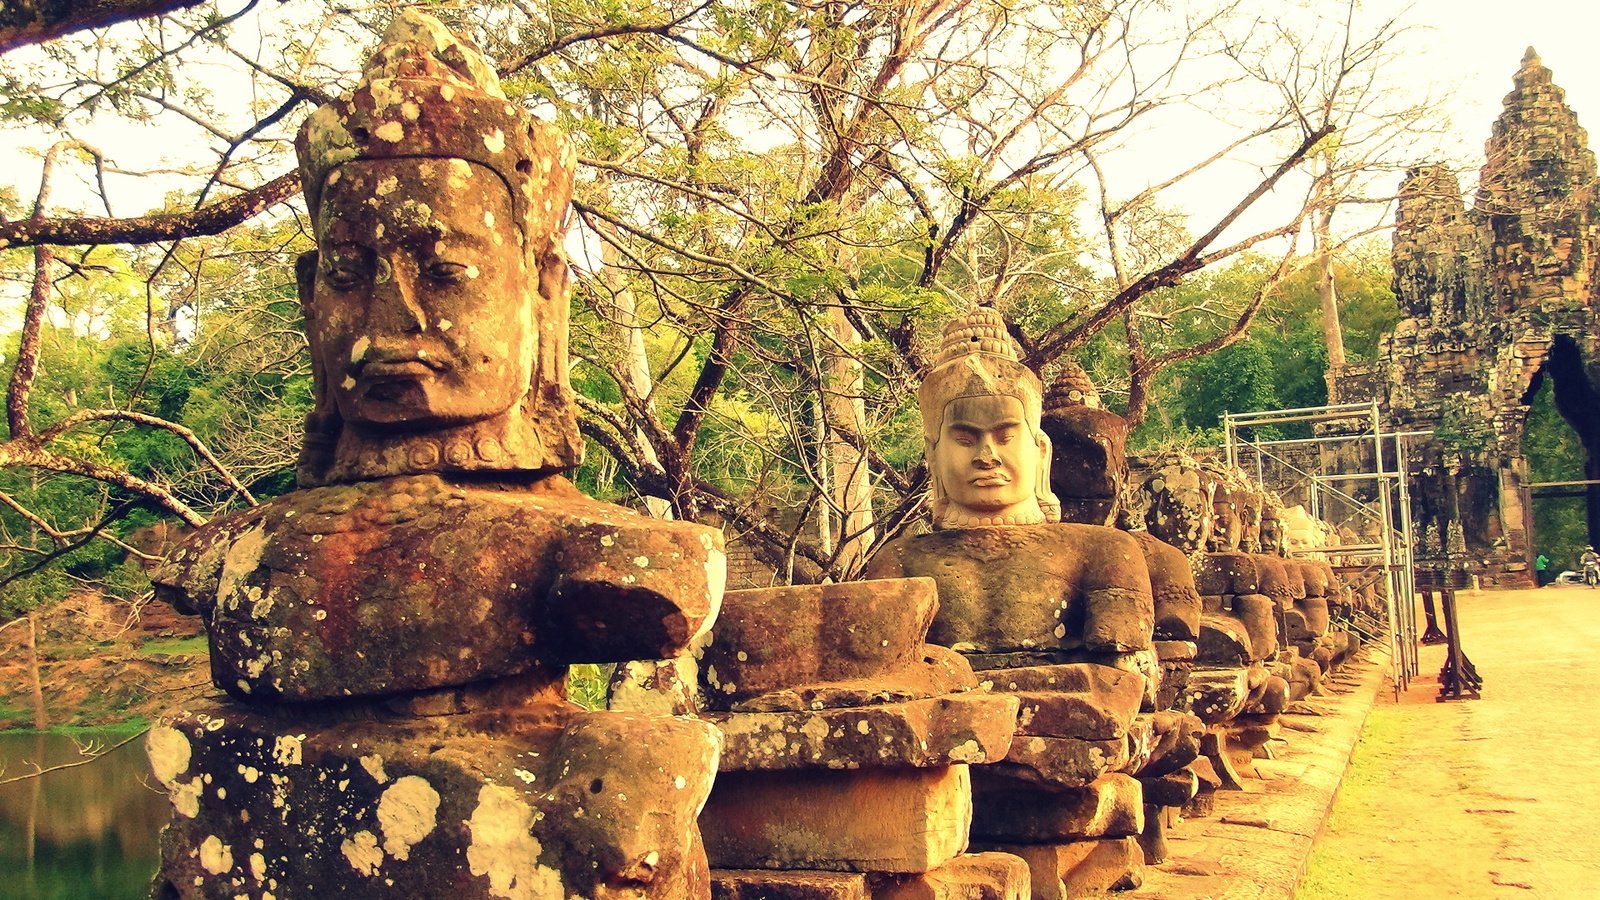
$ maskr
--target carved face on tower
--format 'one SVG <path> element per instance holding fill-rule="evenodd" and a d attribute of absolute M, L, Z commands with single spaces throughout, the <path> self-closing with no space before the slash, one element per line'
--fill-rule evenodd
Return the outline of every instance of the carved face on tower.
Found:
<path fill-rule="evenodd" d="M 529 389 L 536 340 L 529 303 L 518 302 L 528 275 L 518 232 L 491 226 L 512 220 L 511 194 L 498 174 L 462 159 L 380 159 L 352 161 L 331 171 L 325 184 L 318 217 L 319 257 L 312 302 L 307 305 L 309 341 L 331 383 L 332 397 L 344 421 L 370 427 L 404 429 L 437 428 L 486 420 L 512 411 Z"/>
<path fill-rule="evenodd" d="M 938 362 L 925 378 L 919 393 L 933 492 L 933 511 L 936 528 L 958 528 L 991 525 L 1026 525 L 1059 520 L 1059 505 L 1048 489 L 1049 442 L 1040 427 L 1041 387 L 1037 376 L 1017 361 L 1015 348 L 1004 329 L 1004 323 L 993 310 L 982 308 L 948 326 Z"/>
<path fill-rule="evenodd" d="M 352 94 L 316 110 L 295 143 L 318 250 L 303 257 L 299 276 L 317 391 L 298 474 L 303 486 L 425 472 L 553 472 L 576 465 L 582 451 L 566 369 L 567 269 L 562 250 L 564 216 L 571 196 L 575 151 L 563 133 L 510 103 L 481 53 L 425 15 L 398 15 Z"/>

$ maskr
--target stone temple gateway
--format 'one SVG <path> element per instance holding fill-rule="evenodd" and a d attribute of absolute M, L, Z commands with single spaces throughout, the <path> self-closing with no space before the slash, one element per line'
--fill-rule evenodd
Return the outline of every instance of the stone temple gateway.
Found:
<path fill-rule="evenodd" d="M 1405 317 L 1383 341 L 1377 363 L 1350 365 L 1335 373 L 1339 403 L 1377 399 L 1398 432 L 1432 432 L 1432 437 L 1410 438 L 1413 515 L 1419 529 L 1433 529 L 1452 514 L 1445 488 L 1447 467 L 1457 480 L 1456 502 L 1472 567 L 1487 585 L 1521 586 L 1532 581 L 1530 478 L 1522 443 L 1531 402 L 1546 378 L 1553 379 L 1556 408 L 1581 439 L 1586 454 L 1585 479 L 1600 480 L 1600 313 L 1595 302 L 1600 274 L 1600 212 L 1596 160 L 1583 129 L 1533 48 L 1529 48 L 1492 130 L 1472 207 L 1464 205 L 1456 176 L 1438 165 L 1413 168 L 1402 185 L 1393 246 L 1396 292 Z M 1587 486 L 1589 540 L 1600 540 L 1600 484 Z"/>

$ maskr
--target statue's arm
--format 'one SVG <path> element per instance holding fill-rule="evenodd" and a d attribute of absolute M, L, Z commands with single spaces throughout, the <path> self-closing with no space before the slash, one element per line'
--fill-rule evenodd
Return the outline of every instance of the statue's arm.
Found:
<path fill-rule="evenodd" d="M 1082 562 L 1079 584 L 1085 599 L 1084 645 L 1093 650 L 1129 651 L 1146 649 L 1151 646 L 1155 612 L 1150 576 L 1142 549 L 1131 535 L 1111 528 L 1094 526 L 1078 526 L 1089 531 L 1082 539 Z"/>
<path fill-rule="evenodd" d="M 642 524 L 587 523 L 568 529 L 561 540 L 558 570 L 535 618 L 542 628 L 537 640 L 559 661 L 571 663 L 599 663 L 668 658 L 682 654 L 716 616 L 726 581 L 726 558 L 720 532 L 694 523 L 642 520 Z"/>

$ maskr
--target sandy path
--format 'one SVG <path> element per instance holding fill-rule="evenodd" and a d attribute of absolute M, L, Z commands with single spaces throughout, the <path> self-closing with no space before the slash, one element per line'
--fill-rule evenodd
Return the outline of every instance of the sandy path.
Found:
<path fill-rule="evenodd" d="M 1423 647 L 1422 676 L 1396 704 L 1391 690 L 1374 710 L 1298 896 L 1306 898 L 1600 897 L 1600 695 L 1600 592 L 1579 587 L 1461 594 L 1460 616 L 1465 649 L 1486 683 L 1483 700 L 1436 703 L 1436 674 L 1444 656 L 1442 647 Z"/>

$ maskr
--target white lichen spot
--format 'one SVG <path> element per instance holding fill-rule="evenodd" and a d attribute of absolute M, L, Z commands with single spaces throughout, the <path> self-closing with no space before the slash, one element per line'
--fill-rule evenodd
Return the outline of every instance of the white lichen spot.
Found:
<path fill-rule="evenodd" d="M 644 555 L 640 555 L 633 558 L 633 562 L 637 567 L 644 568 L 648 567 L 649 563 L 649 558 Z"/>
<path fill-rule="evenodd" d="M 483 136 L 483 142 L 486 148 L 492 153 L 499 153 L 503 151 L 505 146 L 505 138 L 504 133 L 500 128 L 496 128 Z"/>
<path fill-rule="evenodd" d="M 453 100 L 455 93 L 453 86 L 448 84 L 444 84 L 439 87 L 439 96 L 447 102 Z"/>
<path fill-rule="evenodd" d="M 214 875 L 220 875 L 232 869 L 233 865 L 231 850 L 227 845 L 223 844 L 217 836 L 211 835 L 202 842 L 199 849 L 199 862 L 204 869 Z"/>
<path fill-rule="evenodd" d="M 615 542 L 614 536 L 610 534 L 601 535 L 600 542 L 601 546 L 608 548 L 614 546 Z"/>
<path fill-rule="evenodd" d="M 165 725 L 155 725 L 146 738 L 146 752 L 154 775 L 163 785 L 170 788 L 178 776 L 188 771 L 192 755 L 192 748 L 188 739 L 182 732 Z"/>
<path fill-rule="evenodd" d="M 285 735 L 276 737 L 273 753 L 274 759 L 281 765 L 299 765 L 302 761 L 302 743 L 304 736 Z"/>
<path fill-rule="evenodd" d="M 359 762 L 363 769 L 379 784 L 385 784 L 390 778 L 385 771 L 383 758 L 377 754 L 370 754 L 359 758 Z"/>
<path fill-rule="evenodd" d="M 489 228 L 493 228 L 496 223 L 496 218 L 491 210 L 485 210 L 483 217 L 484 225 Z"/>
<path fill-rule="evenodd" d="M 379 847 L 377 837 L 370 832 L 363 829 L 341 843 L 341 851 L 351 867 L 361 875 L 369 877 L 377 873 L 384 860 L 384 851 Z"/>
<path fill-rule="evenodd" d="M 398 143 L 404 139 L 404 127 L 399 121 L 385 122 L 373 130 L 372 134 L 381 140 L 391 143 Z"/>
<path fill-rule="evenodd" d="M 860 719 L 857 724 L 857 731 L 863 735 L 869 734 L 870 728 L 868 721 L 865 719 Z"/>
<path fill-rule="evenodd" d="M 371 343 L 370 337 L 363 335 L 355 341 L 351 348 L 350 359 L 351 364 L 361 361 L 370 347 Z"/>
<path fill-rule="evenodd" d="M 178 813 L 188 818 L 195 818 L 199 815 L 200 798 L 204 785 L 202 779 L 196 777 L 187 782 L 175 782 L 168 787 L 169 798 Z"/>
<path fill-rule="evenodd" d="M 398 186 L 398 177 L 393 175 L 380 178 L 375 188 L 375 192 L 377 196 L 386 196 L 394 192 Z"/>
<path fill-rule="evenodd" d="M 744 662 L 748 660 L 748 655 L 746 651 L 741 650 L 736 653 L 736 659 L 741 662 Z"/>
<path fill-rule="evenodd" d="M 532 784 L 536 779 L 536 775 L 528 770 L 520 768 L 513 768 L 513 775 L 527 784 Z"/>
<path fill-rule="evenodd" d="M 447 319 L 441 319 L 437 326 L 440 331 L 447 331 L 453 326 L 453 322 Z"/>
<path fill-rule="evenodd" d="M 565 895 L 559 873 L 550 867 L 537 865 L 543 847 L 531 833 L 534 817 L 533 809 L 511 788 L 486 784 L 479 790 L 478 803 L 467 823 L 472 837 L 466 853 L 472 875 L 488 877 L 491 896 L 525 900 Z"/>
<path fill-rule="evenodd" d="M 949 759 L 954 762 L 961 763 L 983 763 L 988 761 L 983 749 L 975 739 L 969 740 L 951 749 L 949 753 Z"/>
<path fill-rule="evenodd" d="M 408 121 L 417 121 L 420 114 L 420 108 L 418 104 L 413 101 L 407 100 L 402 103 L 401 108 L 401 116 Z"/>
<path fill-rule="evenodd" d="M 268 540 L 264 524 L 245 531 L 230 543 L 224 555 L 217 590 L 217 602 L 236 609 L 240 602 L 241 588 L 245 581 L 257 568 Z"/>
<path fill-rule="evenodd" d="M 687 784 L 687 780 L 685 776 L 680 774 L 674 777 L 673 784 L 675 789 L 682 790 L 686 788 Z"/>
<path fill-rule="evenodd" d="M 248 863 L 251 874 L 255 881 L 260 882 L 264 879 L 266 871 L 266 862 L 263 854 L 259 852 L 251 854 L 248 858 Z"/>
<path fill-rule="evenodd" d="M 377 812 L 378 821 L 384 837 L 383 849 L 398 860 L 408 860 L 410 848 L 429 834 L 436 827 L 440 796 L 427 780 L 418 776 L 411 775 L 399 778 L 380 797 Z"/>

